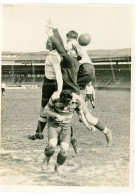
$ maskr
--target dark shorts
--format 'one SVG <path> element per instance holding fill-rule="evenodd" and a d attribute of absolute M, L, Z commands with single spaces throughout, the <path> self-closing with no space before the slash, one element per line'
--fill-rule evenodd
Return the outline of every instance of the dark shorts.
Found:
<path fill-rule="evenodd" d="M 93 95 L 91 94 L 86 94 L 85 99 L 85 101 L 92 101 L 90 102 L 94 101 Z"/>
<path fill-rule="evenodd" d="M 44 78 L 42 89 L 42 95 L 41 106 L 44 107 L 46 106 L 50 98 L 55 91 L 57 91 L 57 84 L 56 80 L 50 80 L 45 77 Z"/>
<path fill-rule="evenodd" d="M 77 82 L 80 88 L 80 89 L 84 89 L 86 85 L 87 84 L 88 84 L 91 80 L 93 84 L 95 81 L 95 69 L 93 65 L 88 63 L 85 63 L 80 66 L 77 78 Z"/>
<path fill-rule="evenodd" d="M 58 138 L 58 134 L 59 136 L 59 141 L 61 142 L 65 142 L 69 144 L 70 143 L 71 135 L 71 123 L 62 123 L 60 124 L 52 118 L 48 118 L 48 138 L 49 140 L 53 138 Z"/>
<path fill-rule="evenodd" d="M 2 88 L 2 93 L 5 92 L 5 88 Z"/>

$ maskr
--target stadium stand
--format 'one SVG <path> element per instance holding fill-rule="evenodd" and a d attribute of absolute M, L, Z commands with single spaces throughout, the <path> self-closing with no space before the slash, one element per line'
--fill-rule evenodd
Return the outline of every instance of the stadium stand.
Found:
<path fill-rule="evenodd" d="M 109 50 L 90 50 L 89 49 L 88 54 L 94 65 L 96 72 L 96 88 L 99 89 L 121 89 L 130 90 L 131 78 L 131 50 L 132 49 L 128 48 L 127 49 Z M 24 85 L 36 85 L 41 86 L 42 84 L 44 73 L 44 64 L 48 53 L 46 52 L 2 52 L 2 77 L 1 79 L 8 85 L 13 85 L 17 86 Z"/>

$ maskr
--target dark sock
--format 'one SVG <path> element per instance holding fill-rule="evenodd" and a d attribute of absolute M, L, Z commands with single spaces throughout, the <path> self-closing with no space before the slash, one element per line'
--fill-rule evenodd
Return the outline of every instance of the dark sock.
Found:
<path fill-rule="evenodd" d="M 71 125 L 71 137 L 73 137 L 73 129 Z"/>
<path fill-rule="evenodd" d="M 36 133 L 42 133 L 46 124 L 46 122 L 44 122 L 38 121 L 38 123 Z"/>
<path fill-rule="evenodd" d="M 63 156 L 59 153 L 57 157 L 57 163 L 60 165 L 62 165 L 65 161 L 67 157 L 68 156 Z"/>
<path fill-rule="evenodd" d="M 106 128 L 105 127 L 98 119 L 98 123 L 95 125 L 94 126 L 101 131 L 102 131 Z"/>
<path fill-rule="evenodd" d="M 51 149 L 47 147 L 45 149 L 45 154 L 47 157 L 51 157 L 54 153 L 55 152 L 54 149 Z"/>

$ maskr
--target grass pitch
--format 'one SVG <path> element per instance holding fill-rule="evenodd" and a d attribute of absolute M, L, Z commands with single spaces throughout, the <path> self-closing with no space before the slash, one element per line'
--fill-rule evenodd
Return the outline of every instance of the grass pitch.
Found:
<path fill-rule="evenodd" d="M 1 146 L 0 185 L 38 185 L 45 186 L 49 185 L 56 186 L 89 186 L 100 187 L 98 186 L 127 187 L 129 184 L 129 168 L 130 152 L 129 154 L 130 146 L 130 92 L 118 91 L 96 91 L 96 108 L 93 112 L 93 115 L 97 117 L 108 127 L 113 131 L 113 144 L 111 148 L 107 148 L 105 137 L 101 132 L 97 130 L 93 133 L 86 129 L 83 124 L 78 121 L 76 114 L 74 115 L 72 123 L 73 123 L 74 133 L 78 141 L 78 155 L 75 154 L 71 145 L 68 157 L 59 174 L 54 174 L 54 165 L 59 148 L 57 147 L 54 155 L 49 165 L 49 169 L 45 172 L 41 171 L 41 165 L 44 155 L 44 149 L 47 143 L 47 134 L 46 127 L 44 131 L 45 139 L 40 141 L 38 140 L 32 141 L 27 138 L 28 134 L 33 134 L 37 126 L 37 120 L 39 115 L 41 96 L 41 89 L 22 90 L 10 89 L 6 91 L 6 95 L 2 97 L 1 110 Z"/>

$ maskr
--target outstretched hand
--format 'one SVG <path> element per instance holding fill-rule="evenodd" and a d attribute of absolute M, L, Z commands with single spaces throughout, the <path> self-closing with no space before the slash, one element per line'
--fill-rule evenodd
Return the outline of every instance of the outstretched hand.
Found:
<path fill-rule="evenodd" d="M 51 20 L 52 19 L 48 19 L 47 22 L 46 28 L 47 27 L 53 29 L 55 28 L 55 26 Z"/>
<path fill-rule="evenodd" d="M 46 36 L 50 37 L 54 34 L 53 33 L 52 29 L 46 26 L 44 32 L 48 35 Z"/>

